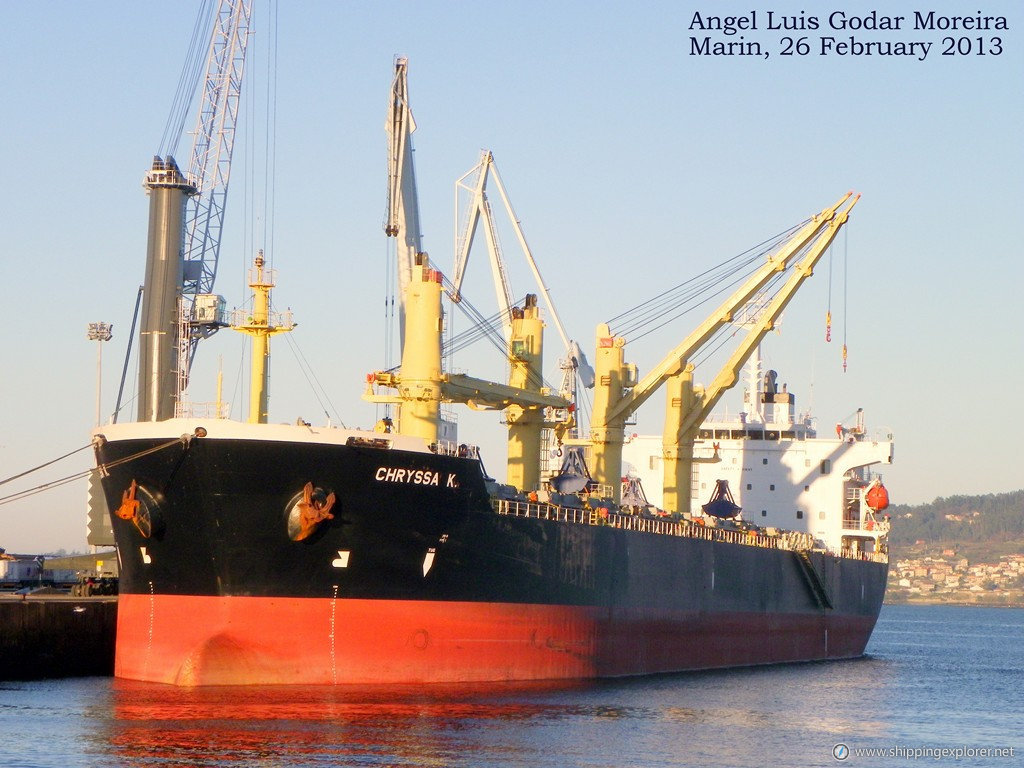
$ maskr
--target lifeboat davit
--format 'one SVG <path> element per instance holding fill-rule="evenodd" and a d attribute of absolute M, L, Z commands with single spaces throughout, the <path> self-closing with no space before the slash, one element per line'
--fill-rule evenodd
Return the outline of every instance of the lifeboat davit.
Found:
<path fill-rule="evenodd" d="M 883 484 L 880 481 L 875 483 L 868 490 L 865 497 L 866 504 L 875 512 L 879 512 L 885 510 L 889 505 L 889 499 L 887 491 Z"/>

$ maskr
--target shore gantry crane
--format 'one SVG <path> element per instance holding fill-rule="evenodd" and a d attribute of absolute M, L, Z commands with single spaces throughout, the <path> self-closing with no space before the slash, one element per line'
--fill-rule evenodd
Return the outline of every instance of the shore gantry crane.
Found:
<path fill-rule="evenodd" d="M 138 419 L 144 421 L 160 421 L 182 413 L 192 359 L 198 342 L 225 325 L 223 300 L 212 293 L 217 269 L 251 15 L 251 0 L 220 0 L 214 12 L 200 105 L 187 174 L 181 172 L 172 154 L 156 156 L 143 184 L 150 198 L 150 217 L 140 336 Z"/>

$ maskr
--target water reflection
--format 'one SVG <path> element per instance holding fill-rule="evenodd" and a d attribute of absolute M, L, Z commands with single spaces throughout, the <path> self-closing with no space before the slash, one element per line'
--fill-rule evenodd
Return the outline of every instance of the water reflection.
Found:
<path fill-rule="evenodd" d="M 543 700 L 548 693 L 570 693 L 580 686 L 539 684 L 510 686 L 488 685 L 449 687 L 300 687 L 280 686 L 183 688 L 119 680 L 112 683 L 113 713 L 106 751 L 129 764 L 192 765 L 273 764 L 369 764 L 448 765 L 472 746 L 473 734 L 495 722 L 550 721 L 572 716 L 572 707 Z M 610 716 L 597 711 L 594 716 Z"/>
<path fill-rule="evenodd" d="M 886 609 L 870 648 L 871 656 L 859 660 L 705 672 L 568 685 L 560 684 L 395 687 L 235 687 L 187 688 L 109 680 L 41 684 L 10 701 L 20 732 L 29 734 L 15 749 L 15 765 L 160 766 L 440 766 L 517 768 L 713 766 L 832 765 L 831 747 L 839 741 L 854 746 L 1004 744 L 1024 713 L 1024 695 L 1019 685 L 1024 664 L 1024 647 L 1019 643 L 1024 612 L 989 617 L 964 608 L 933 628 L 917 621 L 916 611 Z M 984 632 L 988 638 L 965 653 L 959 632 Z M 42 740 L 55 733 L 48 758 L 60 752 L 68 760 L 39 760 Z M 0 693 L 0 728 L 4 725 L 3 697 Z M 991 618 L 991 629 L 977 620 Z"/>
<path fill-rule="evenodd" d="M 538 684 L 405 687 L 220 687 L 186 688 L 112 680 L 108 713 L 90 751 L 120 764 L 173 766 L 204 765 L 400 765 L 433 766 L 498 764 L 507 765 L 635 765 L 640 754 L 648 765 L 687 763 L 741 765 L 749 745 L 743 735 L 768 747 L 817 753 L 838 734 L 855 733 L 862 739 L 888 735 L 889 724 L 859 706 L 866 679 L 884 684 L 889 662 L 867 658 L 856 662 L 800 665 L 781 668 L 736 670 L 579 684 Z M 730 733 L 729 743 L 707 737 L 713 733 Z"/>

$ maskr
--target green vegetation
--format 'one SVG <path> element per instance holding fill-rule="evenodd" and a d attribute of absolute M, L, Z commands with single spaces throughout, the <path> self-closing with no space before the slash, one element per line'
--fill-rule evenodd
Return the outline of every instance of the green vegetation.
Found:
<path fill-rule="evenodd" d="M 895 505 L 888 510 L 893 519 L 890 542 L 897 551 L 905 551 L 917 543 L 922 545 L 954 542 L 959 545 L 974 543 L 996 544 L 1024 540 L 1024 490 L 1007 493 L 972 496 L 941 497 L 930 503 L 918 505 Z"/>
<path fill-rule="evenodd" d="M 984 570 L 970 574 L 971 567 L 987 568 L 995 574 L 1015 555 L 1024 555 L 1024 490 L 1009 493 L 939 498 L 930 503 L 918 505 L 895 505 L 886 511 L 894 518 L 890 539 L 890 562 L 894 564 L 886 599 L 890 602 L 969 602 L 974 604 L 1024 605 L 1024 576 L 1005 572 L 986 576 Z M 958 574 L 963 578 L 960 586 L 943 586 L 943 576 Z M 911 588 L 901 588 L 898 581 L 910 578 Z M 981 591 L 970 591 L 969 583 L 981 586 Z M 897 563 L 903 563 L 904 572 L 896 571 Z M 928 569 L 928 575 L 921 576 L 921 568 Z M 957 565 L 967 560 L 968 568 Z M 932 571 L 940 572 L 937 582 Z"/>

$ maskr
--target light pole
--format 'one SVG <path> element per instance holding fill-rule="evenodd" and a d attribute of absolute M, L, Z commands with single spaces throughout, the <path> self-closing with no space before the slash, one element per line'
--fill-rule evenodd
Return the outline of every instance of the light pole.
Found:
<path fill-rule="evenodd" d="M 105 322 L 88 323 L 87 339 L 97 342 L 97 374 L 96 397 L 96 426 L 101 426 L 101 420 L 102 350 L 102 342 L 109 341 L 112 337 L 112 331 L 113 325 Z"/>

